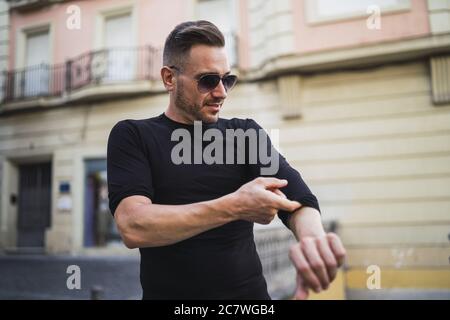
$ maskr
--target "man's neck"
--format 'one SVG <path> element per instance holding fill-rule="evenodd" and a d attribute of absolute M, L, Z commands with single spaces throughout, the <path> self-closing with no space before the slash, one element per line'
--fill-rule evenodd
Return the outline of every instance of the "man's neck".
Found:
<path fill-rule="evenodd" d="M 180 112 L 175 111 L 174 108 L 169 106 L 165 112 L 165 115 L 170 119 L 176 122 L 182 123 L 185 124 L 194 124 L 194 122 L 195 120 L 189 118 L 189 117 L 179 113 Z"/>

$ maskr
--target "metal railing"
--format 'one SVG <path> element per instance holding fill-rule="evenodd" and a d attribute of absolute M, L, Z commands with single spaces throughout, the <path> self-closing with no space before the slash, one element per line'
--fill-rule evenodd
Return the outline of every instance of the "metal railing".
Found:
<path fill-rule="evenodd" d="M 32 9 L 34 10 L 37 9 L 53 5 L 58 3 L 62 3 L 70 0 L 6 0 L 11 10 L 21 10 L 26 11 Z"/>
<path fill-rule="evenodd" d="M 7 71 L 3 74 L 3 86 L 2 91 L 3 102 L 10 102 L 39 97 L 55 97 L 64 95 L 81 88 L 91 85 L 119 83 L 142 80 L 156 80 L 159 76 L 159 71 L 162 64 L 162 50 L 147 46 L 145 47 L 104 49 L 83 54 L 73 59 L 68 60 L 64 63 L 54 65 L 42 64 L 26 68 Z"/>
<path fill-rule="evenodd" d="M 295 284 L 295 272 L 288 256 L 290 245 L 296 242 L 293 235 L 288 229 L 282 226 L 278 228 L 274 228 L 255 230 L 254 235 L 255 242 L 262 266 L 264 275 L 267 282 L 269 294 L 275 299 L 282 299 L 292 295 Z"/>

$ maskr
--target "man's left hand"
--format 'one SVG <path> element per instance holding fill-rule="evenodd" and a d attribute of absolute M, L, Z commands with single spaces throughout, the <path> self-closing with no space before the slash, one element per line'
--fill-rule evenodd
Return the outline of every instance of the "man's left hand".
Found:
<path fill-rule="evenodd" d="M 302 300 L 308 298 L 310 289 L 317 293 L 328 288 L 331 282 L 335 279 L 338 268 L 343 265 L 346 253 L 343 245 L 339 237 L 334 233 L 329 233 L 319 236 L 307 236 L 300 239 L 299 242 L 291 246 L 289 255 L 297 271 L 297 286 L 294 298 Z"/>

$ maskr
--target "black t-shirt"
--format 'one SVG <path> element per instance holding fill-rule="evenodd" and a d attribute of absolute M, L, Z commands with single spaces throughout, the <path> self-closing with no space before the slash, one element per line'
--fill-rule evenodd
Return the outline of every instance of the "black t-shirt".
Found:
<path fill-rule="evenodd" d="M 245 163 L 238 162 L 237 157 L 239 145 L 234 143 L 234 161 L 226 161 L 226 129 L 253 129 L 258 130 L 262 128 L 252 119 L 219 119 L 215 124 L 203 124 L 201 134 L 210 129 L 218 129 L 223 135 L 224 164 L 206 164 L 204 160 L 195 163 L 193 154 L 196 136 L 195 126 L 174 122 L 163 113 L 157 117 L 141 120 L 124 120 L 117 123 L 109 135 L 107 158 L 107 169 L 110 209 L 113 214 L 121 200 L 131 195 L 142 195 L 148 197 L 154 204 L 180 205 L 215 199 L 235 191 L 244 184 L 261 175 L 261 167 L 268 162 L 251 162 L 247 144 L 245 152 L 246 158 Z M 261 262 L 256 251 L 253 235 L 253 223 L 238 220 L 207 231 L 175 244 L 158 247 L 140 248 L 141 258 L 141 282 L 145 299 L 268 299 L 267 287 L 262 272 Z M 317 200 L 302 179 L 299 173 L 288 164 L 284 157 L 277 152 L 279 163 L 279 170 L 271 176 L 288 180 L 288 186 L 281 189 L 289 199 L 299 201 L 302 205 L 320 209 Z M 192 144 L 192 163 L 174 164 L 172 151 L 181 140 L 171 140 L 174 129 L 182 129 L 190 133 Z M 278 215 L 285 224 L 289 213 L 280 211 Z M 202 140 L 202 151 L 212 142 Z M 271 147 L 270 139 L 266 138 Z"/>

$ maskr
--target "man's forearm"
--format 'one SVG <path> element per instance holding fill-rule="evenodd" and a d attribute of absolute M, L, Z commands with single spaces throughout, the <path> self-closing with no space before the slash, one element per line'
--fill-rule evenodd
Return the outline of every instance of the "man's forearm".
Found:
<path fill-rule="evenodd" d="M 200 233 L 220 226 L 235 220 L 243 220 L 256 223 L 267 224 L 271 222 L 279 210 L 283 210 L 291 212 L 300 207 L 300 203 L 289 200 L 277 194 L 276 190 L 287 185 L 287 181 L 274 178 L 267 178 L 259 177 L 245 184 L 234 192 L 214 200 L 184 205 L 163 205 L 153 204 L 148 197 L 136 195 L 125 198 L 119 204 L 115 211 L 115 219 L 125 245 L 130 248 L 162 246 L 172 244 L 194 236 Z"/>
<path fill-rule="evenodd" d="M 288 220 L 288 224 L 290 229 L 298 240 L 304 237 L 316 237 L 325 235 L 325 233 L 321 219 L 320 212 L 314 208 L 308 207 L 300 207 L 299 209 L 292 213 Z"/>
<path fill-rule="evenodd" d="M 186 239 L 194 236 L 200 233 L 233 221 L 235 218 L 232 213 L 230 205 L 231 197 L 232 196 L 228 195 L 214 200 L 184 205 L 174 205 L 144 204 L 128 210 L 123 210 L 124 212 L 118 220 L 122 220 L 117 222 L 124 241 L 127 246 L 131 248 L 142 247 L 151 247 L 169 245 Z"/>

